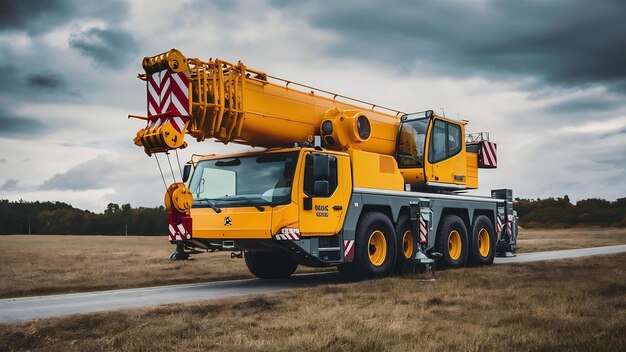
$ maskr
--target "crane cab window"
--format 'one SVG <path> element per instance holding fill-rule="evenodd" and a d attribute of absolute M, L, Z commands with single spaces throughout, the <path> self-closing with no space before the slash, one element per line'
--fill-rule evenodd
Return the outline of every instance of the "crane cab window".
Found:
<path fill-rule="evenodd" d="M 435 120 L 432 130 L 430 141 L 429 160 L 430 163 L 436 163 L 451 157 L 457 154 L 461 151 L 462 144 L 461 137 L 461 130 L 460 126 L 440 120 Z"/>
<path fill-rule="evenodd" d="M 403 121 L 399 131 L 396 158 L 399 168 L 408 168 L 423 167 L 424 163 L 424 152 L 425 138 L 427 131 L 429 120 L 428 118 L 422 118 L 411 120 Z"/>
<path fill-rule="evenodd" d="M 460 126 L 453 124 L 448 124 L 448 134 L 447 132 L 448 140 L 448 157 L 455 155 L 461 151 L 461 130 Z"/>

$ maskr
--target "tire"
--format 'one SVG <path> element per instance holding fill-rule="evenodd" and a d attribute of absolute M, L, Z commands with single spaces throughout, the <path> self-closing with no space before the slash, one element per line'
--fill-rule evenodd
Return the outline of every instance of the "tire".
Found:
<path fill-rule="evenodd" d="M 416 270 L 416 266 L 410 262 L 410 260 L 418 249 L 418 243 L 412 233 L 412 227 L 410 219 L 408 216 L 401 216 L 395 228 L 397 246 L 396 261 L 394 272 L 397 273 L 411 272 Z"/>
<path fill-rule="evenodd" d="M 472 228 L 472 235 L 470 241 L 469 264 L 474 266 L 483 265 L 491 265 L 494 260 L 496 249 L 496 237 L 493 225 L 487 216 L 481 215 L 476 217 Z"/>
<path fill-rule="evenodd" d="M 263 279 L 273 279 L 286 278 L 292 275 L 298 266 L 298 263 L 290 257 L 288 253 L 277 251 L 268 252 L 260 251 L 245 251 L 244 256 L 246 265 L 251 273 L 258 278 Z"/>
<path fill-rule="evenodd" d="M 446 215 L 441 222 L 437 234 L 435 245 L 435 250 L 443 255 L 438 262 L 440 266 L 450 268 L 458 268 L 462 267 L 466 264 L 468 255 L 468 237 L 466 227 L 461 218 L 455 215 Z"/>
<path fill-rule="evenodd" d="M 379 212 L 371 212 L 366 214 L 360 219 L 356 229 L 355 254 L 353 265 L 346 267 L 343 271 L 349 273 L 351 270 L 356 279 L 387 276 L 393 272 L 396 256 L 396 238 L 393 225 L 387 216 Z"/>

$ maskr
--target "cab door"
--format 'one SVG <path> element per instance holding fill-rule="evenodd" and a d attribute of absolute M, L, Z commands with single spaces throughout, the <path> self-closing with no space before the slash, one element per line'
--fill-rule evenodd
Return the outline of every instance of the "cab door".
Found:
<path fill-rule="evenodd" d="M 466 162 L 464 136 L 464 125 L 447 121 L 440 119 L 434 119 L 430 130 L 428 145 L 428 157 L 425 164 L 427 186 L 455 188 L 465 188 L 466 182 Z"/>
<path fill-rule="evenodd" d="M 349 160 L 347 156 L 339 155 L 333 155 L 315 152 L 309 152 L 304 155 L 305 161 L 301 166 L 302 181 L 299 188 L 299 195 L 301 200 L 299 212 L 299 223 L 300 233 L 304 236 L 334 235 L 341 230 L 352 188 Z"/>

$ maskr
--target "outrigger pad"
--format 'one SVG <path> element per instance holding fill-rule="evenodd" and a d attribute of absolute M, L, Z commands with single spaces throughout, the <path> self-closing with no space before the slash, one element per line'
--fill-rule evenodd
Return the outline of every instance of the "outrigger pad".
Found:
<path fill-rule="evenodd" d="M 176 251 L 171 254 L 170 257 L 171 260 L 188 260 L 190 256 L 189 253 L 185 252 L 184 247 L 182 244 L 177 244 Z"/>

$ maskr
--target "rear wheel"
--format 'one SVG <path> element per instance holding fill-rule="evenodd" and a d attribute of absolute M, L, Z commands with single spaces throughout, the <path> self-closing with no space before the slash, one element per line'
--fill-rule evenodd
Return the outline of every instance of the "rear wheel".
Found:
<path fill-rule="evenodd" d="M 356 230 L 355 251 L 354 262 L 348 265 L 343 265 L 340 269 L 343 273 L 354 275 L 354 278 L 379 277 L 388 275 L 393 271 L 396 257 L 396 243 L 395 232 L 392 223 L 386 215 L 378 212 L 371 212 L 364 215 L 360 220 Z"/>
<path fill-rule="evenodd" d="M 442 254 L 442 258 L 438 261 L 446 267 L 453 268 L 458 268 L 464 266 L 467 260 L 468 254 L 468 239 L 467 230 L 461 218 L 455 215 L 448 215 L 443 218 L 437 234 L 435 246 L 436 251 Z"/>
<path fill-rule="evenodd" d="M 278 251 L 267 252 L 261 251 L 246 251 L 244 255 L 246 265 L 251 273 L 255 276 L 262 279 L 272 279 L 285 278 L 291 276 L 299 264 L 286 253 Z"/>
<path fill-rule="evenodd" d="M 475 218 L 472 230 L 472 236 L 470 242 L 470 250 L 469 263 L 472 265 L 489 265 L 493 263 L 495 255 L 496 239 L 495 232 L 492 224 L 488 217 L 482 215 Z"/>
<path fill-rule="evenodd" d="M 410 218 L 406 216 L 402 216 L 399 220 L 396 227 L 397 251 L 397 256 L 395 268 L 395 272 L 398 273 L 409 271 L 414 268 L 410 261 L 414 255 L 418 245 L 413 236 Z"/>

